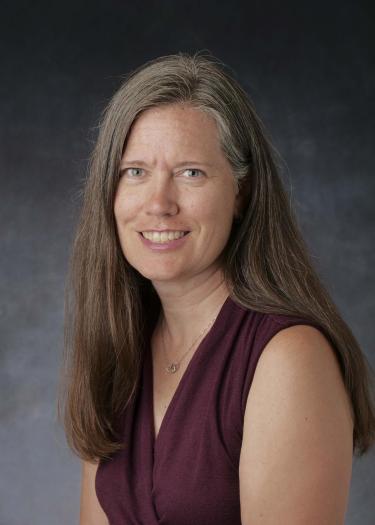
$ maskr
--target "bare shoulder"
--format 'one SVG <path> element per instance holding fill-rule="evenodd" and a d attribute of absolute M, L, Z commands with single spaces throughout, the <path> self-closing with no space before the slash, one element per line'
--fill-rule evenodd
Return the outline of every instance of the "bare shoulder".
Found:
<path fill-rule="evenodd" d="M 80 525 L 109 525 L 109 522 L 97 498 L 95 488 L 95 480 L 97 469 L 99 465 L 99 462 L 94 462 L 82 461 L 81 495 L 80 504 Z"/>
<path fill-rule="evenodd" d="M 259 359 L 247 401 L 244 422 L 244 428 L 239 470 L 242 524 L 269 525 L 276 523 L 300 524 L 343 525 L 346 510 L 352 469 L 353 435 L 353 424 L 351 404 L 345 388 L 336 354 L 328 341 L 318 329 L 308 325 L 297 325 L 280 330 L 267 344 Z"/>

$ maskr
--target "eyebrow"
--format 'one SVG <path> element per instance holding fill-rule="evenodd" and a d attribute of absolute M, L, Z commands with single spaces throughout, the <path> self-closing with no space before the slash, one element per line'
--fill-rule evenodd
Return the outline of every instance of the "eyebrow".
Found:
<path fill-rule="evenodd" d="M 213 165 L 208 163 L 198 161 L 194 160 L 187 160 L 176 164 L 175 168 L 176 167 L 180 167 L 195 164 L 193 165 L 198 165 L 210 167 L 213 167 Z M 137 165 L 145 167 L 148 167 L 147 163 L 141 160 L 131 160 L 123 159 L 121 163 L 121 167 L 124 165 Z"/>

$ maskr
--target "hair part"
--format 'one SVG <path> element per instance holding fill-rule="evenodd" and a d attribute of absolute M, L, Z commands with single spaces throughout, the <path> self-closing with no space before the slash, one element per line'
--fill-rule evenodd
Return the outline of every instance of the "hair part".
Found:
<path fill-rule="evenodd" d="M 316 273 L 277 169 L 276 154 L 248 96 L 223 63 L 214 57 L 199 52 L 193 55 L 182 53 L 160 57 L 144 64 L 129 74 L 104 110 L 100 121 L 98 138 L 90 159 L 88 178 L 85 183 L 83 204 L 72 249 L 66 288 L 65 335 L 65 348 L 58 404 L 58 413 L 63 422 L 69 446 L 79 457 L 89 460 L 107 458 L 124 447 L 121 436 L 121 417 L 135 393 L 140 373 L 141 356 L 160 307 L 160 302 L 150 282 L 128 263 L 122 252 L 117 233 L 113 210 L 122 154 L 132 125 L 140 114 L 150 108 L 173 104 L 186 104 L 209 114 L 217 124 L 222 150 L 231 166 L 243 204 L 241 217 L 234 221 L 230 237 L 221 257 L 225 278 L 233 299 L 240 305 L 259 312 L 301 316 L 318 323 L 335 349 L 345 386 L 351 401 L 354 422 L 353 451 L 359 456 L 365 453 L 375 441 L 375 412 L 372 385 L 373 373 L 364 353 Z"/>

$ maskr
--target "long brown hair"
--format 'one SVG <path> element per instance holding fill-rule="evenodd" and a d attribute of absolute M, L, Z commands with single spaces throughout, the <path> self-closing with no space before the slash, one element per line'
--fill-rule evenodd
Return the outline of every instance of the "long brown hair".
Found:
<path fill-rule="evenodd" d="M 193 55 L 183 53 L 161 57 L 146 63 L 128 75 L 103 112 L 100 121 L 98 138 L 90 160 L 88 177 L 85 183 L 83 205 L 73 245 L 66 289 L 65 348 L 58 401 L 58 416 L 63 422 L 69 446 L 81 459 L 92 460 L 109 457 L 124 446 L 120 439 L 119 418 L 134 394 L 140 371 L 141 358 L 152 317 L 161 305 L 151 283 L 129 265 L 122 253 L 115 224 L 113 208 L 121 157 L 132 124 L 142 111 L 152 107 L 176 103 L 187 104 L 206 112 L 214 118 L 218 126 L 222 150 L 233 168 L 233 173 L 243 197 L 242 217 L 233 223 L 232 232 L 222 256 L 224 274 L 233 299 L 245 307 L 261 312 L 301 316 L 319 323 L 335 347 L 346 388 L 351 400 L 354 420 L 353 451 L 359 456 L 365 453 L 375 441 L 375 414 L 372 385 L 373 372 L 350 329 L 341 316 L 315 271 L 279 174 L 277 156 L 249 97 L 226 66 L 210 54 L 199 52 Z"/>

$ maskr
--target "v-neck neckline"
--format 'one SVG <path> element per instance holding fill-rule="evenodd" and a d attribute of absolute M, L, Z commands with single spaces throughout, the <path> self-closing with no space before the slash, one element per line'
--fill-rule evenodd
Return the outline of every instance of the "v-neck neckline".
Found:
<path fill-rule="evenodd" d="M 171 413 L 180 395 L 182 389 L 187 380 L 188 375 L 191 374 L 191 371 L 203 352 L 212 333 L 221 321 L 227 306 L 231 302 L 231 297 L 229 294 L 221 307 L 217 316 L 213 324 L 210 329 L 201 341 L 190 360 L 177 386 L 160 424 L 157 436 L 155 437 L 154 395 L 153 362 L 151 344 L 151 338 L 148 347 L 146 362 L 147 366 L 147 382 L 148 394 L 147 398 L 148 410 L 148 419 L 150 426 L 151 441 L 153 450 L 156 450 L 165 432 L 165 428 L 170 418 Z"/>

